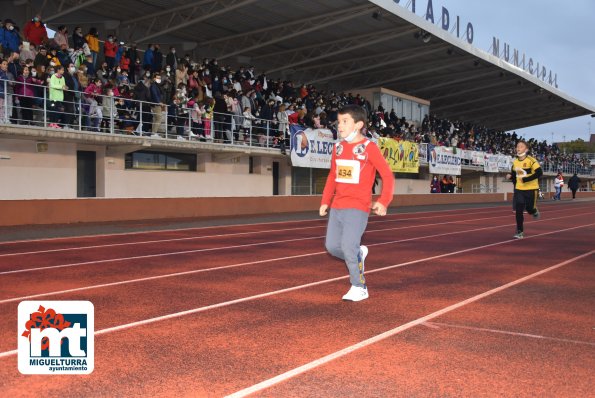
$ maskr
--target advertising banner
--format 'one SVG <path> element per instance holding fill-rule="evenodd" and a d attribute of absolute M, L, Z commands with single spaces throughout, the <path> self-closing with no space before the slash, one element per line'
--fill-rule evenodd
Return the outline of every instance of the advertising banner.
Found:
<path fill-rule="evenodd" d="M 435 174 L 461 175 L 461 153 L 454 148 L 439 146 L 434 146 L 430 145 L 428 162 L 430 167 L 429 166 L 430 173 Z"/>

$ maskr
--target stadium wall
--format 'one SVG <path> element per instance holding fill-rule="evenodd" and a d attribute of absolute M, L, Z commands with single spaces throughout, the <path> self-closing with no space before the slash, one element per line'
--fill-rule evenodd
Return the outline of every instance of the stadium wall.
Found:
<path fill-rule="evenodd" d="M 1 200 L 0 226 L 63 224 L 97 222 L 110 222 L 130 220 L 156 220 L 215 217 L 226 217 L 310 211 L 316 213 L 320 204 L 320 196 L 268 196 L 262 197 L 163 198 L 129 198 L 115 199 L 97 198 L 75 199 L 21 200 Z M 499 202 L 506 200 L 506 193 L 494 194 L 460 194 L 456 195 L 438 194 L 404 194 L 396 196 L 390 207 L 407 206 Z"/>
<path fill-rule="evenodd" d="M 94 198 L 84 199 L 12 200 L 0 201 L 0 226 L 37 225 L 127 221 L 138 220 L 159 220 L 193 218 L 226 217 L 303 212 L 310 212 L 316 214 L 320 204 L 320 196 L 309 196 L 228 197 L 196 198 L 138 198 L 116 199 Z M 492 193 L 488 194 L 405 194 L 397 195 L 390 207 L 411 206 L 421 206 L 449 204 L 496 203 L 512 200 L 512 193 Z M 595 198 L 595 192 L 578 192 L 578 198 Z M 568 201 L 571 197 L 571 192 L 563 192 L 562 199 Z M 551 193 L 547 193 L 545 199 L 551 199 Z"/>
<path fill-rule="evenodd" d="M 235 196 L 239 197 L 273 195 L 273 162 L 279 163 L 279 194 L 284 195 L 291 193 L 291 165 L 287 157 L 274 157 L 260 154 L 218 153 L 199 152 L 197 171 L 174 171 L 125 169 L 125 153 L 131 151 L 124 147 L 84 144 L 65 141 L 43 141 L 47 143 L 46 152 L 36 152 L 36 140 L 20 139 L 1 139 L 0 144 L 0 201 L 5 200 L 60 199 L 77 199 L 77 151 L 87 151 L 94 152 L 96 156 L 96 196 L 102 198 L 131 198 L 230 197 Z M 250 160 L 252 156 L 252 168 L 250 171 Z"/>

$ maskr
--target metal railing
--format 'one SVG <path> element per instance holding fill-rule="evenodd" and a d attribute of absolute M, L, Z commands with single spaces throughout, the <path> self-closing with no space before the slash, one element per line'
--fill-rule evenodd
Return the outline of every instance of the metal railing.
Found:
<path fill-rule="evenodd" d="M 82 91 L 51 89 L 44 85 L 0 79 L 0 124 L 25 125 L 131 136 L 141 136 L 153 139 L 174 139 L 188 141 L 200 141 L 226 145 L 246 145 L 252 147 L 279 148 L 284 154 L 287 146 L 288 126 L 275 120 L 262 119 L 237 113 L 218 113 L 211 111 L 209 107 L 199 109 L 141 101 L 130 98 L 86 93 Z M 573 164 L 542 162 L 542 169 L 547 173 L 561 171 L 565 174 L 595 175 L 595 171 L 592 167 Z M 463 165 L 468 167 L 483 168 L 484 156 L 476 156 L 476 151 L 460 150 L 463 154 L 461 161 Z M 427 164 L 427 156 L 428 144 L 422 142 L 419 146 L 420 164 Z M 56 90 L 65 95 L 65 101 L 53 101 L 49 90 Z"/>
<path fill-rule="evenodd" d="M 43 85 L 14 81 L 0 80 L 0 124 L 31 126 L 131 136 L 141 136 L 153 139 L 173 139 L 189 141 L 201 141 L 229 145 L 243 145 L 267 148 L 278 148 L 284 152 L 287 138 L 287 126 L 275 120 L 267 120 L 236 113 L 216 113 L 208 108 L 189 108 L 184 106 L 160 104 L 123 97 L 102 95 L 80 91 L 53 89 Z M 50 94 L 51 90 L 59 91 L 65 96 L 63 101 L 51 100 L 57 98 Z"/>
<path fill-rule="evenodd" d="M 561 172 L 565 175 L 572 175 L 575 173 L 581 175 L 590 175 L 595 176 L 595 170 L 590 165 L 586 166 L 583 166 L 565 163 L 566 162 L 558 163 L 550 162 L 546 161 L 541 163 L 541 166 L 544 173 L 554 173 Z"/>
<path fill-rule="evenodd" d="M 472 184 L 471 187 L 471 193 L 497 193 L 498 191 L 497 186 L 492 186 L 485 184 Z"/>

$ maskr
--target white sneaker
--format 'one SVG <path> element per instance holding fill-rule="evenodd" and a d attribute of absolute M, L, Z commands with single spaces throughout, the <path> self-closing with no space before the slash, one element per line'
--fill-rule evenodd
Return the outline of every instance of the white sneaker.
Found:
<path fill-rule="evenodd" d="M 342 298 L 343 300 L 347 301 L 351 301 L 355 302 L 364 300 L 368 298 L 369 296 L 368 291 L 366 287 L 360 287 L 354 286 L 352 285 L 350 289 Z"/>
<path fill-rule="evenodd" d="M 360 249 L 359 263 L 358 265 L 360 269 L 360 273 L 363 274 L 365 270 L 365 260 L 367 256 L 369 251 L 367 247 L 368 246 L 363 245 L 359 247 L 361 248 Z"/>

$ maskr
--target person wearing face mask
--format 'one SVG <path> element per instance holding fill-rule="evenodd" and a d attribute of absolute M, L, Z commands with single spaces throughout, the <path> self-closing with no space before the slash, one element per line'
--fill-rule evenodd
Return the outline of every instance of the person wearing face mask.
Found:
<path fill-rule="evenodd" d="M 76 108 L 75 107 L 80 97 L 80 93 L 81 89 L 80 84 L 77 77 L 76 68 L 74 64 L 71 61 L 67 66 L 66 72 L 64 74 L 64 78 L 66 86 L 70 89 L 64 92 L 64 121 L 67 126 L 72 125 L 76 117 L 75 112 Z"/>
<path fill-rule="evenodd" d="M 179 83 L 186 85 L 188 84 L 189 75 L 188 70 L 188 66 L 184 63 L 179 63 L 177 70 L 176 68 L 175 78 L 176 84 L 181 84 Z"/>
<path fill-rule="evenodd" d="M 122 53 L 119 63 L 119 68 L 122 73 L 125 72 L 130 72 L 130 61 L 128 58 L 126 53 Z"/>
<path fill-rule="evenodd" d="M 152 71 L 153 64 L 154 58 L 154 44 L 148 44 L 147 48 L 145 51 L 143 61 L 143 69 L 146 71 Z"/>
<path fill-rule="evenodd" d="M 162 70 L 163 62 L 163 55 L 158 44 L 154 44 L 154 50 L 152 67 L 152 71 L 155 72 L 159 72 Z"/>
<path fill-rule="evenodd" d="M 98 101 L 101 101 L 102 87 L 102 83 L 99 78 L 95 78 L 86 88 L 84 94 L 84 99 L 87 105 L 87 117 L 85 123 L 86 127 L 92 131 L 99 131 L 99 126 L 103 118 L 102 107 Z"/>
<path fill-rule="evenodd" d="M 41 15 L 37 14 L 32 20 L 28 21 L 23 30 L 23 33 L 26 40 L 36 46 L 39 46 L 48 42 L 48 37 L 46 28 L 44 24 L 41 19 Z"/>
<path fill-rule="evenodd" d="M 26 66 L 22 70 L 22 75 L 18 76 L 16 80 L 18 82 L 15 87 L 15 93 L 19 98 L 21 110 L 22 122 L 24 124 L 30 124 L 33 119 L 33 106 L 35 94 L 35 85 L 40 85 L 44 83 L 32 75 L 30 67 Z"/>
<path fill-rule="evenodd" d="M 76 28 L 75 26 L 74 32 L 72 36 L 73 42 L 73 47 L 75 50 L 79 50 L 83 48 L 84 44 L 88 44 L 83 36 L 81 27 L 77 26 Z"/>
<path fill-rule="evenodd" d="M 95 67 L 97 60 L 97 55 L 99 51 L 99 39 L 98 37 L 99 33 L 95 27 L 91 27 L 88 33 L 85 37 L 85 39 L 91 52 L 92 60 L 93 67 Z"/>
<path fill-rule="evenodd" d="M 9 96 L 7 92 L 8 90 L 8 83 L 5 85 L 2 81 L 9 81 L 10 77 L 8 71 L 8 60 L 0 60 L 0 123 L 10 123 L 9 119 L 5 118 L 5 114 L 8 114 L 8 106 Z"/>
<path fill-rule="evenodd" d="M 80 65 L 77 70 L 76 75 L 77 73 L 77 78 L 79 82 L 81 91 L 83 91 L 88 87 L 89 83 L 89 79 L 87 75 L 86 70 L 87 67 L 84 65 Z"/>
<path fill-rule="evenodd" d="M 536 219 L 540 219 L 540 213 L 537 208 L 537 202 L 539 186 L 538 179 L 542 176 L 543 172 L 537 160 L 533 157 L 528 155 L 529 148 L 527 143 L 522 140 L 517 143 L 516 150 L 516 157 L 513 161 L 511 171 L 506 177 L 514 182 L 514 196 L 513 200 L 516 206 L 516 214 L 517 232 L 513 237 L 517 239 L 524 239 L 524 225 L 523 227 L 524 218 L 523 214 L 525 210 Z"/>
<path fill-rule="evenodd" d="M 104 55 L 108 70 L 113 70 L 115 63 L 116 52 L 118 51 L 118 46 L 113 35 L 109 35 L 107 40 L 104 44 Z"/>
<path fill-rule="evenodd" d="M 126 52 L 126 57 L 129 61 L 129 78 L 130 82 L 134 84 L 137 80 L 137 74 L 141 72 L 140 65 L 140 60 L 138 56 L 137 48 L 136 43 L 132 42 Z"/>
<path fill-rule="evenodd" d="M 441 186 L 438 176 L 434 175 L 431 181 L 430 186 L 430 193 L 441 193 Z"/>
<path fill-rule="evenodd" d="M 326 235 L 325 246 L 330 254 L 345 261 L 349 272 L 351 288 L 342 298 L 347 301 L 360 301 L 369 298 L 364 272 L 365 259 L 368 253 L 368 248 L 361 245 L 361 238 L 366 228 L 370 209 L 377 215 L 384 216 L 393 197 L 394 181 L 393 173 L 377 145 L 364 137 L 362 131 L 368 119 L 366 112 L 361 106 L 347 105 L 338 112 L 338 132 L 341 139 L 332 149 L 331 167 L 323 192 L 319 215 L 324 217 L 331 206 Z M 377 201 L 373 203 L 371 194 L 377 170 L 382 179 L 382 193 Z"/>
<path fill-rule="evenodd" d="M 59 128 L 63 127 L 59 124 L 65 122 L 64 107 L 64 93 L 68 88 L 65 82 L 64 73 L 64 67 L 60 65 L 56 67 L 55 72 L 51 77 L 49 83 L 49 101 L 50 99 L 49 108 L 50 110 L 49 115 L 50 127 Z"/>
<path fill-rule="evenodd" d="M 176 50 L 174 46 L 170 47 L 170 52 L 167 54 L 166 59 L 166 67 L 168 66 L 170 67 L 170 71 L 175 71 L 178 65 L 176 54 Z"/>
<path fill-rule="evenodd" d="M 84 70 L 87 76 L 91 78 L 95 77 L 96 73 L 96 71 L 93 62 L 93 56 L 89 55 L 81 66 L 85 68 Z"/>
<path fill-rule="evenodd" d="M 66 26 L 62 25 L 60 25 L 54 36 L 53 40 L 57 48 L 62 48 L 62 46 L 65 46 L 65 48 L 68 48 L 68 32 Z"/>
<path fill-rule="evenodd" d="M 4 49 L 5 53 L 8 49 L 9 52 L 18 52 L 21 44 L 21 40 L 17 29 L 14 23 L 11 19 L 6 19 L 4 22 L 4 27 L 0 29 L 0 43 Z"/>
<path fill-rule="evenodd" d="M 160 129 L 162 120 L 162 113 L 165 108 L 165 102 L 163 92 L 161 86 L 162 79 L 160 75 L 156 74 L 153 79 L 150 87 L 151 103 L 152 101 L 151 111 L 153 116 L 152 123 L 152 130 L 153 135 L 156 135 Z"/>

